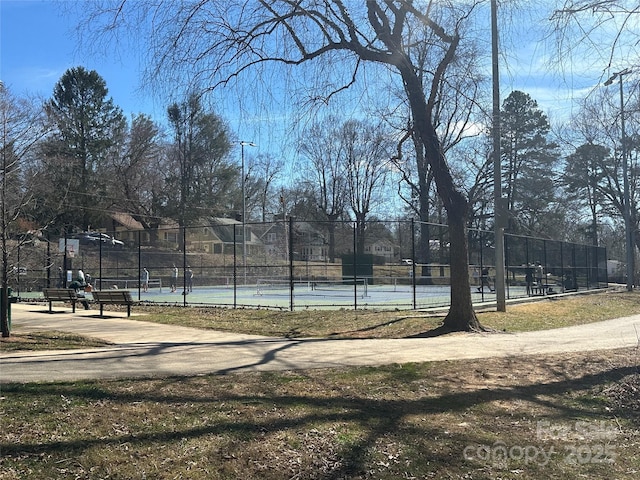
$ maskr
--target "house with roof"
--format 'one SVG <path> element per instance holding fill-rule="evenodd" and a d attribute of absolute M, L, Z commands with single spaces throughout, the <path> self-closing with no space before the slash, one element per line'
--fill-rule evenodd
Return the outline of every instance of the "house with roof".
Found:
<path fill-rule="evenodd" d="M 196 251 L 214 254 L 233 254 L 234 240 L 237 245 L 236 253 L 240 254 L 243 242 L 243 236 L 246 232 L 246 243 L 247 255 L 260 253 L 265 249 L 259 236 L 254 233 L 253 225 L 247 224 L 243 227 L 240 221 L 233 219 L 217 217 L 202 218 L 196 225 L 188 226 L 184 232 L 187 251 Z M 182 231 L 178 223 L 170 219 L 161 219 L 158 228 L 153 230 L 144 230 L 143 225 L 128 214 L 122 213 L 116 213 L 111 215 L 114 227 L 115 236 L 130 245 L 135 245 L 140 241 L 143 245 L 151 243 L 171 249 L 178 249 L 181 242 Z"/>
<path fill-rule="evenodd" d="M 259 236 L 254 233 L 254 226 L 248 223 L 243 226 L 242 222 L 234 219 L 218 217 L 212 217 L 207 219 L 203 219 L 198 226 L 187 227 L 186 236 L 187 248 L 192 251 L 198 251 L 215 254 L 233 254 L 235 242 L 236 246 L 236 254 L 241 254 L 242 245 L 245 246 L 247 255 L 256 255 L 264 252 L 264 246 Z M 243 241 L 246 235 L 246 242 Z"/>
<path fill-rule="evenodd" d="M 364 253 L 367 254 L 371 254 L 379 258 L 383 258 L 385 263 L 394 263 L 397 261 L 396 246 L 392 241 L 385 239 L 376 239 L 374 240 L 365 242 Z"/>
<path fill-rule="evenodd" d="M 293 225 L 293 259 L 304 261 L 327 261 L 328 255 L 328 244 L 324 235 L 315 228 L 311 223 L 302 221 L 295 221 L 291 223 L 281 220 L 272 222 L 261 234 L 260 238 L 266 253 L 272 257 L 285 259 L 289 259 L 289 231 L 290 225 Z"/>

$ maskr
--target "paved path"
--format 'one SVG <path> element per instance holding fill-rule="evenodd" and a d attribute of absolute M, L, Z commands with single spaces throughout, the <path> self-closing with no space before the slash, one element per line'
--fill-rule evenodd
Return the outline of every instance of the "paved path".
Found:
<path fill-rule="evenodd" d="M 76 350 L 8 353 L 0 353 L 0 383 L 75 380 L 101 378 L 160 376 L 313 368 L 466 359 L 609 349 L 638 346 L 640 342 L 640 315 L 580 326 L 551 330 L 510 334 L 481 334 L 459 333 L 433 338 L 340 340 L 332 339 L 287 339 L 225 333 L 144 322 L 142 315 L 133 320 L 115 312 L 109 318 L 100 318 L 95 310 L 79 310 L 73 315 L 69 309 L 56 309 L 57 313 L 49 314 L 44 305 L 14 304 L 12 308 L 13 333 L 41 330 L 60 330 L 103 339 L 112 342 L 114 346 Z"/>

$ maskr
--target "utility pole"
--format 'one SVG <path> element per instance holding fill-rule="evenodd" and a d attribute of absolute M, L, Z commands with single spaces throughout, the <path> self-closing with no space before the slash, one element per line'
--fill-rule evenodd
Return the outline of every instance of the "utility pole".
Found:
<path fill-rule="evenodd" d="M 247 278 L 247 266 L 246 223 L 246 205 L 245 166 L 244 147 L 247 146 L 255 147 L 257 146 L 254 142 L 240 141 L 241 151 L 241 173 L 242 177 L 241 179 L 242 201 L 242 243 L 244 278 L 244 283 L 246 286 Z"/>
<path fill-rule="evenodd" d="M 493 100 L 492 125 L 494 184 L 494 227 L 495 249 L 495 281 L 496 305 L 497 311 L 506 312 L 505 271 L 504 242 L 504 222 L 505 216 L 501 185 L 501 150 L 500 146 L 501 136 L 499 69 L 498 44 L 497 11 L 497 0 L 491 0 L 491 20 L 492 54 Z"/>
<path fill-rule="evenodd" d="M 620 107 L 621 129 L 621 148 L 623 175 L 623 190 L 625 235 L 626 253 L 626 271 L 627 283 L 626 287 L 627 291 L 633 291 L 634 275 L 634 257 L 633 234 L 633 229 L 631 225 L 631 216 L 629 182 L 626 142 L 624 104 L 623 81 L 623 76 L 632 73 L 631 69 L 627 68 L 619 72 L 614 73 L 603 85 L 607 86 L 611 85 L 616 78 L 619 78 Z"/>

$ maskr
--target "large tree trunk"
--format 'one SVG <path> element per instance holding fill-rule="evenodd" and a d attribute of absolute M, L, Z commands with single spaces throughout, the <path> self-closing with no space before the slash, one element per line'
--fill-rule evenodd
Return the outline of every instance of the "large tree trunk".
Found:
<path fill-rule="evenodd" d="M 448 222 L 450 237 L 451 298 L 450 310 L 445 318 L 443 328 L 452 331 L 477 331 L 483 329 L 476 316 L 471 299 L 471 289 L 468 266 L 468 252 L 467 215 L 460 212 L 455 213 L 448 211 Z M 460 207 L 457 205 L 452 208 Z"/>
<path fill-rule="evenodd" d="M 407 68 L 400 68 L 414 121 L 414 128 L 425 149 L 425 156 L 432 170 L 438 194 L 447 212 L 447 219 L 450 232 L 450 250 L 451 286 L 450 309 L 444 321 L 443 331 L 469 331 L 482 329 L 473 308 L 468 269 L 468 246 L 467 231 L 468 203 L 465 197 L 456 187 L 445 159 L 439 139 L 430 117 L 430 109 L 425 98 L 422 86 L 411 66 Z"/>
<path fill-rule="evenodd" d="M 418 204 L 419 202 L 420 233 L 418 248 L 418 263 L 422 264 L 421 276 L 425 278 L 428 285 L 432 284 L 431 271 L 430 262 L 431 264 L 430 235 L 430 190 L 432 176 L 428 167 L 428 163 L 424 157 L 424 149 L 419 137 L 414 132 L 413 136 L 416 152 L 416 158 L 418 177 L 419 195 Z"/>

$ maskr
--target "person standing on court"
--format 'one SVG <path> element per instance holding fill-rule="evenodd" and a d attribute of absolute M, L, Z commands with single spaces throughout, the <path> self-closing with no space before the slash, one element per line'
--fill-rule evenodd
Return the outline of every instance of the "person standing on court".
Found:
<path fill-rule="evenodd" d="M 526 292 L 529 297 L 533 292 L 533 285 L 534 269 L 533 265 L 527 265 L 525 272 Z"/>
<path fill-rule="evenodd" d="M 536 281 L 538 288 L 542 287 L 543 283 L 544 275 L 544 268 L 540 262 L 537 262 L 535 271 L 536 277 Z"/>
<path fill-rule="evenodd" d="M 178 275 L 178 269 L 174 264 L 171 271 L 170 284 L 170 288 L 172 293 L 176 291 L 177 287 Z"/>
<path fill-rule="evenodd" d="M 484 286 L 488 287 L 490 292 L 494 292 L 495 289 L 491 287 L 490 281 L 489 268 L 486 267 L 482 269 L 481 274 L 481 283 L 480 288 L 479 286 L 477 290 L 480 294 L 484 292 Z"/>
<path fill-rule="evenodd" d="M 143 268 L 143 271 L 141 276 L 142 284 L 143 291 L 146 292 L 148 291 L 149 283 L 149 271 L 145 268 Z"/>
<path fill-rule="evenodd" d="M 192 292 L 193 290 L 193 277 L 194 275 L 192 270 L 191 267 L 187 267 L 187 269 L 185 273 L 186 285 L 186 292 Z"/>

